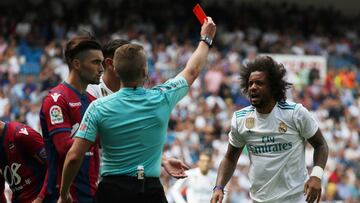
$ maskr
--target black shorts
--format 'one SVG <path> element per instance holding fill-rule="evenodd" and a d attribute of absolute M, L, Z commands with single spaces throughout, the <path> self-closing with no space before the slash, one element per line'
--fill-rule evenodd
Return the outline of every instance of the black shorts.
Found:
<path fill-rule="evenodd" d="M 166 197 L 162 186 L 159 178 L 146 178 L 143 180 L 139 180 L 135 177 L 114 175 L 103 177 L 98 186 L 95 199 L 95 203 L 151 203 L 167 203 Z"/>

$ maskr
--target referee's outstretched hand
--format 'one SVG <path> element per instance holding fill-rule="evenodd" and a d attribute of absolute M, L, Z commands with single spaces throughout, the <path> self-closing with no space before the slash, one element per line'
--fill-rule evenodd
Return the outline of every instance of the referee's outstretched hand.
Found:
<path fill-rule="evenodd" d="M 212 38 L 213 39 L 215 35 L 216 31 L 216 25 L 213 21 L 211 17 L 207 17 L 205 20 L 205 21 L 201 28 L 201 33 L 199 33 L 203 36 L 207 36 Z"/>
<path fill-rule="evenodd" d="M 163 166 L 166 172 L 173 177 L 178 179 L 185 178 L 188 176 L 184 172 L 190 168 L 184 163 L 181 160 L 173 158 L 163 158 L 162 163 Z"/>

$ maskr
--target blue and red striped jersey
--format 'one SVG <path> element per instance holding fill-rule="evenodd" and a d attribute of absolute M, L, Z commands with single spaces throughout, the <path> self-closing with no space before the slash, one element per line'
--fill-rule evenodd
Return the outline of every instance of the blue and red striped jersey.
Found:
<path fill-rule="evenodd" d="M 54 200 L 58 200 L 62 171 L 65 158 L 67 152 L 70 148 L 73 141 L 73 136 L 78 129 L 84 114 L 88 106 L 96 98 L 87 93 L 82 94 L 68 83 L 63 82 L 51 90 L 43 101 L 40 116 L 41 125 L 49 162 L 49 176 L 47 182 L 47 192 L 50 193 Z M 74 202 L 92 202 L 95 195 L 97 183 L 99 175 L 99 144 L 94 144 L 89 150 L 84 158 L 80 169 L 71 187 L 70 192 Z"/>
<path fill-rule="evenodd" d="M 46 153 L 41 135 L 31 128 L 23 124 L 16 122 L 9 122 L 5 123 L 5 127 L 1 136 L 0 137 L 0 170 L 2 191 L 4 186 L 4 180 L 8 183 L 13 193 L 12 202 L 16 203 L 30 202 L 40 195 L 43 197 L 45 195 L 40 193 L 43 186 L 47 168 L 46 163 Z"/>

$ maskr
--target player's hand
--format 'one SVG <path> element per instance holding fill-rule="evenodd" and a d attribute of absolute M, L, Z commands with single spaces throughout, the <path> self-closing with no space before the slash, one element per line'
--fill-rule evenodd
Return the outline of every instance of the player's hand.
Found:
<path fill-rule="evenodd" d="M 207 17 L 205 20 L 203 26 L 202 24 L 201 32 L 201 36 L 207 36 L 212 38 L 213 39 L 215 35 L 216 31 L 216 25 L 213 21 L 211 17 Z"/>
<path fill-rule="evenodd" d="M 72 203 L 73 202 L 71 196 L 69 194 L 65 197 L 64 197 L 60 195 L 59 199 L 58 199 L 57 203 Z"/>
<path fill-rule="evenodd" d="M 212 203 L 222 203 L 223 197 L 224 195 L 222 190 L 214 190 L 212 195 L 211 202 Z"/>
<path fill-rule="evenodd" d="M 173 177 L 178 179 L 182 178 L 186 178 L 187 176 L 184 172 L 190 168 L 180 160 L 173 158 L 162 159 L 162 164 L 166 172 Z"/>
<path fill-rule="evenodd" d="M 42 203 L 43 201 L 43 199 L 39 197 L 38 197 L 31 202 L 33 203 Z"/>
<path fill-rule="evenodd" d="M 306 183 L 305 182 L 304 189 L 304 195 L 306 196 L 306 200 L 308 203 L 312 203 L 316 201 L 318 203 L 320 202 L 321 196 L 321 180 L 318 178 L 313 176 L 312 175 Z"/>

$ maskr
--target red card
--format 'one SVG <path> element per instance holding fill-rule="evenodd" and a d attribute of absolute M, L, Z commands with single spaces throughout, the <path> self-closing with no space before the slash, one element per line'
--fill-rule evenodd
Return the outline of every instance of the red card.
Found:
<path fill-rule="evenodd" d="M 194 8 L 193 7 L 193 11 L 200 23 L 203 24 L 207 16 L 206 15 L 203 10 L 199 4 L 196 4 Z"/>

